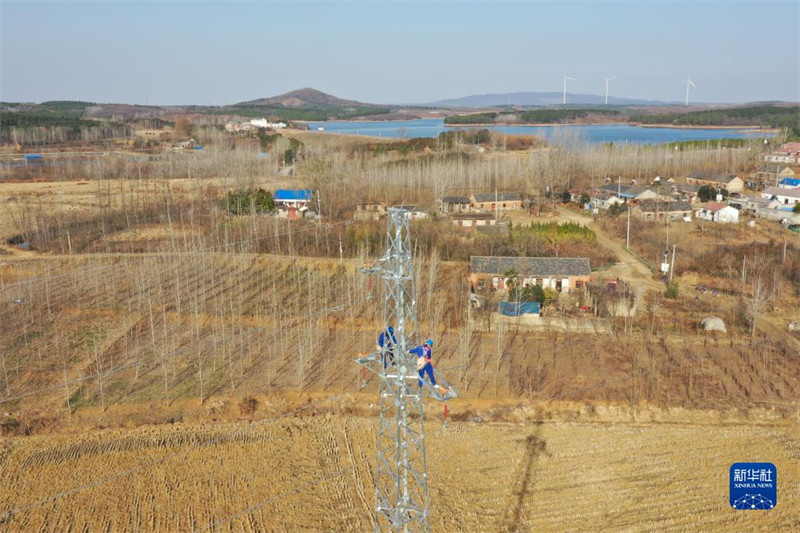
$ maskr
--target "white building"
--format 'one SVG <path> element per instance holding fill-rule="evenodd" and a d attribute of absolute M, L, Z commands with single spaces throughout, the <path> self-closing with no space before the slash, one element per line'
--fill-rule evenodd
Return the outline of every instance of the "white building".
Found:
<path fill-rule="evenodd" d="M 695 213 L 696 218 L 713 222 L 722 223 L 739 223 L 739 211 L 735 208 L 722 203 L 710 203 L 698 209 Z"/>
<path fill-rule="evenodd" d="M 781 163 L 788 163 L 795 164 L 800 163 L 800 142 L 790 142 L 782 144 L 780 148 L 772 153 L 764 156 L 764 160 L 768 162 Z"/>
<path fill-rule="evenodd" d="M 254 129 L 253 125 L 247 122 L 228 122 L 225 126 L 226 131 L 231 132 L 248 131 Z"/>
<path fill-rule="evenodd" d="M 764 198 L 775 199 L 779 204 L 793 206 L 796 202 L 800 202 L 800 189 L 791 189 L 779 187 L 770 187 L 761 192 L 761 197 Z"/>
<path fill-rule="evenodd" d="M 590 202 L 594 208 L 605 210 L 609 209 L 614 205 L 623 203 L 623 201 L 615 194 L 606 190 L 600 189 L 595 189 L 589 192 Z"/>
<path fill-rule="evenodd" d="M 287 127 L 286 123 L 280 122 L 274 123 L 268 122 L 266 118 L 260 119 L 251 119 L 250 123 L 253 127 L 260 128 L 283 129 Z"/>
<path fill-rule="evenodd" d="M 421 209 L 419 209 L 415 206 L 391 206 L 408 212 L 409 219 L 414 220 L 418 220 L 427 218 L 427 213 Z"/>

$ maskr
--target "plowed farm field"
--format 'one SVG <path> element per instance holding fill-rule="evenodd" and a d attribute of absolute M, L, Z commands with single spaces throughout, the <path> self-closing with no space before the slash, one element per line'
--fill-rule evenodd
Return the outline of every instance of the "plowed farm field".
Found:
<path fill-rule="evenodd" d="M 800 531 L 800 437 L 796 426 L 786 421 L 774 424 L 699 424 L 571 422 L 548 421 L 535 424 L 452 422 L 445 429 L 439 420 L 429 422 L 427 441 L 433 531 Z M 373 529 L 372 517 L 375 456 L 375 418 L 358 416 L 294 414 L 283 418 L 207 425 L 177 424 L 90 432 L 79 435 L 11 437 L 0 440 L 0 495 L 1 531 L 365 531 Z M 770 461 L 778 467 L 778 506 L 770 511 L 735 511 L 728 506 L 728 475 L 730 464 L 740 461 Z"/>

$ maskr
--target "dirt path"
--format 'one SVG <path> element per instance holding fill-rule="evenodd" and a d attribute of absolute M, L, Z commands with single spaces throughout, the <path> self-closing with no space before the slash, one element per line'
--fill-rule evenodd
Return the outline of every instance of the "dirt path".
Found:
<path fill-rule="evenodd" d="M 650 270 L 632 255 L 619 243 L 608 235 L 594 223 L 592 218 L 562 207 L 557 207 L 558 220 L 574 222 L 592 229 L 596 234 L 598 244 L 614 253 L 619 261 L 612 267 L 604 272 L 610 277 L 618 277 L 628 283 L 643 294 L 650 290 L 663 291 L 665 285 L 654 279 Z"/>

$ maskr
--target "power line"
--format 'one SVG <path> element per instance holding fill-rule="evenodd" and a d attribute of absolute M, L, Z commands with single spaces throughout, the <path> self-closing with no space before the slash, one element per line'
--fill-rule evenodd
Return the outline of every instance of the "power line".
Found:
<path fill-rule="evenodd" d="M 306 489 L 333 478 L 339 476 L 344 472 L 355 469 L 356 467 L 369 461 L 369 458 L 365 458 L 352 463 L 338 472 L 319 477 L 300 486 L 285 491 L 268 499 L 255 504 L 243 510 L 224 518 L 194 530 L 194 533 L 198 533 L 215 529 L 222 525 L 247 515 L 270 504 L 290 496 L 297 494 Z M 427 434 L 432 435 L 442 432 L 445 428 L 443 427 Z"/>
<path fill-rule="evenodd" d="M 132 366 L 137 365 L 142 363 L 142 361 L 132 361 L 124 365 L 115 369 L 86 376 L 63 382 L 39 389 L 17 394 L 16 396 L 0 399 L 0 405 L 42 393 L 50 391 L 95 378 L 115 374 Z M 349 304 L 341 304 L 306 316 L 304 321 L 308 321 L 317 317 L 341 311 L 353 307 Z M 172 328 L 172 333 L 177 328 Z M 167 354 L 168 356 L 173 354 Z"/>
<path fill-rule="evenodd" d="M 39 394 L 45 392 L 57 389 L 95 378 L 115 374 L 140 362 L 138 361 L 132 361 L 115 369 L 77 378 L 69 381 L 46 387 L 40 389 L 18 394 L 18 395 L 11 397 L 0 399 L 0 404 L 3 404 Z"/>
<path fill-rule="evenodd" d="M 36 507 L 55 501 L 63 497 L 80 492 L 89 488 L 96 487 L 119 478 L 125 477 L 136 472 L 148 469 L 165 462 L 170 459 L 184 455 L 197 448 L 221 443 L 223 440 L 239 433 L 245 434 L 253 429 L 284 418 L 319 405 L 326 401 L 340 400 L 345 394 L 334 395 L 313 403 L 307 403 L 299 407 L 272 418 L 261 420 L 253 424 L 249 424 L 246 428 L 238 427 L 231 431 L 223 433 L 211 441 L 204 443 L 199 443 L 169 454 L 159 459 L 154 460 L 146 464 L 140 465 L 78 486 L 14 509 L 11 509 L 0 515 L 0 519 L 7 520 L 15 515 Z"/>
<path fill-rule="evenodd" d="M 63 274 L 59 274 L 51 276 L 39 276 L 12 283 L 4 284 L 0 285 L 0 290 L 2 290 L 21 285 L 31 284 L 38 280 L 46 280 L 48 281 L 64 277 L 74 276 L 85 273 L 109 269 L 113 266 L 106 265 L 104 266 L 95 266 Z M 25 259 L 19 261 L 36 261 L 38 260 Z M 15 260 L 12 257 L 10 260 Z M 44 257 L 42 260 L 46 260 Z M 9 261 L 9 259 L 4 260 Z"/>

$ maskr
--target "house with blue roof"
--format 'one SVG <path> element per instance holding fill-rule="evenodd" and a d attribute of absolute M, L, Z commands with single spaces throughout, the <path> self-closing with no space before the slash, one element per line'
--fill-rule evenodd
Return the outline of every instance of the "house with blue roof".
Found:
<path fill-rule="evenodd" d="M 800 179 L 794 178 L 784 178 L 778 182 L 778 186 L 782 188 L 794 189 L 800 187 Z"/>
<path fill-rule="evenodd" d="M 659 199 L 658 189 L 652 187 L 632 185 L 618 185 L 611 184 L 600 187 L 601 190 L 614 195 L 622 201 L 631 201 L 654 200 Z M 668 188 L 665 187 L 664 192 L 668 193 Z"/>
<path fill-rule="evenodd" d="M 275 191 L 273 198 L 276 204 L 280 206 L 293 207 L 304 207 L 312 201 L 312 189 L 279 189 Z"/>

